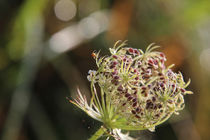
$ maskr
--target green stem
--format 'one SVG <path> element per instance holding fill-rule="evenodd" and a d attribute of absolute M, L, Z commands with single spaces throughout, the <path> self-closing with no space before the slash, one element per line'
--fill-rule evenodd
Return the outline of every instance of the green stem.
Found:
<path fill-rule="evenodd" d="M 95 134 L 91 136 L 92 137 L 87 140 L 96 140 L 101 137 L 104 133 L 105 131 L 106 133 L 106 128 L 102 126 L 95 132 Z"/>

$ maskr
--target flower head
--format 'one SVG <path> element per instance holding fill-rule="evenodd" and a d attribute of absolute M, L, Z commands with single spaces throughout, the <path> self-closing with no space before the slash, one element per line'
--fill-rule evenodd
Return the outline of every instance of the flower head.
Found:
<path fill-rule="evenodd" d="M 154 51 L 159 46 L 152 46 L 155 44 L 151 44 L 144 53 L 141 49 L 137 49 L 126 47 L 126 43 L 118 41 L 110 51 L 111 55 L 102 57 L 99 57 L 99 53 L 94 53 L 94 56 L 98 69 L 89 71 L 88 79 L 91 83 L 92 98 L 91 99 L 90 104 L 88 104 L 85 98 L 79 93 L 79 97 L 74 103 L 92 117 L 104 123 L 105 126 L 112 129 L 135 130 L 141 130 L 148 129 L 152 131 L 154 130 L 156 126 L 164 122 L 173 114 L 178 114 L 178 112 L 184 108 L 184 100 L 183 96 L 187 94 L 192 94 L 192 92 L 185 89 L 189 84 L 190 80 L 185 84 L 181 73 L 175 73 L 171 70 L 172 64 L 168 67 L 165 66 L 166 57 L 163 53 Z"/>

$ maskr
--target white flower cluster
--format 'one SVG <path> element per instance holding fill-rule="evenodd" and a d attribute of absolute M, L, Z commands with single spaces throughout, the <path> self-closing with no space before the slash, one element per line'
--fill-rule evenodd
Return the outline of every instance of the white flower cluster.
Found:
<path fill-rule="evenodd" d="M 157 46 L 150 45 L 144 53 L 141 49 L 137 49 L 126 47 L 124 42 L 119 45 L 118 41 L 113 48 L 110 48 L 111 56 L 99 57 L 99 53 L 93 53 L 98 69 L 89 71 L 88 80 L 91 81 L 91 90 L 93 94 L 89 109 L 80 107 L 87 112 L 90 108 L 98 114 L 98 120 L 102 121 L 107 128 L 129 130 L 139 130 L 148 129 L 152 131 L 154 130 L 156 126 L 164 122 L 173 114 L 178 114 L 178 111 L 184 109 L 184 100 L 183 96 L 186 94 L 192 94 L 192 92 L 185 89 L 189 84 L 190 82 L 185 83 L 181 73 L 174 73 L 171 69 L 172 65 L 166 68 L 165 63 L 166 59 L 164 53 L 153 51 L 153 50 L 159 47 Z M 100 88 L 97 91 L 96 86 Z"/>

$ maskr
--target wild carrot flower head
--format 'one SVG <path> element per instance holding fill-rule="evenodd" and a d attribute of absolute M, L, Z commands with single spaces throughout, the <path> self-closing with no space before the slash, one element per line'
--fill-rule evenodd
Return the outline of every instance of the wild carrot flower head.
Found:
<path fill-rule="evenodd" d="M 80 97 L 73 102 L 75 104 L 94 118 L 104 123 L 106 127 L 114 129 L 133 130 L 139 130 L 148 129 L 153 131 L 155 127 L 165 121 L 173 114 L 178 114 L 178 112 L 184 108 L 184 100 L 183 96 L 187 94 L 193 93 L 184 89 L 189 85 L 190 81 L 186 83 L 184 81 L 181 73 L 174 73 L 171 69 L 172 65 L 168 67 L 165 66 L 166 57 L 162 52 L 152 51 L 159 47 L 152 44 L 144 52 L 140 49 L 131 48 L 126 46 L 125 42 L 117 42 L 112 49 L 111 47 L 109 56 L 100 57 L 99 53 L 93 53 L 93 57 L 95 58 L 98 69 L 89 71 L 88 79 L 91 83 L 92 98 L 91 99 L 90 104 L 88 104 L 85 98 L 79 93 Z"/>

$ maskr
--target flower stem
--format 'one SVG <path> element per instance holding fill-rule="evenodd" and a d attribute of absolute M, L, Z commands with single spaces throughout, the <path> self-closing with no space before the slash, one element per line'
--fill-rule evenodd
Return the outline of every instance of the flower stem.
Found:
<path fill-rule="evenodd" d="M 105 131 L 106 133 L 106 128 L 102 126 L 95 132 L 95 134 L 91 136 L 92 137 L 87 140 L 96 140 L 101 137 L 104 133 Z"/>

